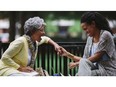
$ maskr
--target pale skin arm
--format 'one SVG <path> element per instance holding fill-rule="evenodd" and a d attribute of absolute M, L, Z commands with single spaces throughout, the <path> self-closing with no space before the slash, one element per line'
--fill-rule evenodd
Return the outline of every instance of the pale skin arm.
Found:
<path fill-rule="evenodd" d="M 54 47 L 58 54 L 61 54 L 61 47 L 55 42 L 51 39 L 49 39 L 48 43 L 54 46 Z"/>
<path fill-rule="evenodd" d="M 21 71 L 22 72 L 33 72 L 34 71 L 33 68 L 29 67 L 30 66 L 24 67 L 20 66 L 17 70 Z"/>
<path fill-rule="evenodd" d="M 51 39 L 50 40 L 49 38 L 48 43 L 54 46 L 55 50 L 59 53 L 61 53 L 60 47 L 61 48 L 58 44 Z M 33 68 L 32 68 L 28 66 L 26 67 L 20 66 L 17 70 L 21 71 L 22 72 L 33 72 L 34 71 Z"/>

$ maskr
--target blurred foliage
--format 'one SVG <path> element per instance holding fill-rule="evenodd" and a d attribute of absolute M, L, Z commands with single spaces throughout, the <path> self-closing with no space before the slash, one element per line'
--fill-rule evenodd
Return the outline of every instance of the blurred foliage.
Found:
<path fill-rule="evenodd" d="M 81 27 L 80 26 L 80 20 L 78 18 L 76 21 L 75 19 L 75 24 L 74 25 L 69 27 L 68 32 L 71 37 L 79 37 L 82 31 Z"/>
<path fill-rule="evenodd" d="M 48 36 L 54 37 L 54 35 L 58 36 L 57 35 L 59 31 L 58 28 L 59 30 L 58 26 L 52 25 L 50 22 L 54 20 L 66 19 L 67 20 L 75 20 L 75 22 L 74 26 L 70 26 L 68 29 L 68 32 L 69 36 L 75 37 L 81 35 L 82 30 L 81 32 L 80 22 L 80 19 L 81 15 L 86 11 L 0 11 L 0 19 L 7 18 L 10 20 L 10 26 L 9 30 L 11 31 L 9 31 L 10 37 L 9 37 L 11 42 L 12 41 L 16 38 L 15 37 L 16 33 L 15 24 L 17 21 L 22 25 L 20 29 L 19 30 L 19 34 L 22 35 L 24 34 L 24 30 L 23 27 L 24 23 L 27 19 L 31 17 L 38 16 L 43 17 L 41 18 L 45 19 L 46 24 L 47 22 L 46 31 L 48 33 L 45 33 L 49 35 Z M 109 19 L 116 19 L 116 11 L 97 11 L 99 12 L 103 15 Z"/>
<path fill-rule="evenodd" d="M 53 37 L 57 35 L 58 31 L 58 27 L 52 24 L 52 21 L 48 20 L 46 22 L 47 26 L 46 24 L 46 29 L 45 29 L 48 36 Z"/>

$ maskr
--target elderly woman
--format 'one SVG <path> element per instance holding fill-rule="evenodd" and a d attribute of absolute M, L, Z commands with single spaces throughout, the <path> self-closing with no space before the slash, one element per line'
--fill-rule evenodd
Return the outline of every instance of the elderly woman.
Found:
<path fill-rule="evenodd" d="M 24 73 L 29 73 L 34 71 L 33 66 L 34 68 L 34 64 L 38 49 L 38 45 L 40 45 L 44 43 L 48 43 L 52 44 L 55 48 L 56 51 L 59 52 L 60 52 L 60 46 L 48 37 L 44 36 L 45 34 L 45 30 L 44 32 L 45 26 L 46 24 L 42 18 L 38 17 L 32 17 L 34 18 L 30 18 L 25 22 L 24 27 L 25 35 L 24 35 L 21 37 L 17 39 L 10 43 L 9 47 L 8 48 L 4 53 L 2 56 L 1 60 L 0 61 L 0 75 L 3 76 L 22 76 L 29 75 Z"/>

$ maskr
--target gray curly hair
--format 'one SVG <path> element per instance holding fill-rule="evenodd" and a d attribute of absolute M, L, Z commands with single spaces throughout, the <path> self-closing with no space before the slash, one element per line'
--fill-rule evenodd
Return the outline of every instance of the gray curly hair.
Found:
<path fill-rule="evenodd" d="M 38 17 L 32 17 L 34 18 L 30 18 L 25 22 L 24 27 L 24 33 L 26 34 L 32 31 L 35 31 L 41 28 L 43 26 L 41 25 L 46 25 L 46 24 L 42 18 Z"/>

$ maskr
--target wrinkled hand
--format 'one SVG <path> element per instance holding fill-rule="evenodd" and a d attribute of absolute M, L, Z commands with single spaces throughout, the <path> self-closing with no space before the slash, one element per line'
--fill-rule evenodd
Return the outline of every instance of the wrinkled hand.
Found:
<path fill-rule="evenodd" d="M 55 50 L 56 50 L 58 55 L 62 54 L 61 48 L 63 48 L 61 46 L 57 45 L 55 46 Z"/>
<path fill-rule="evenodd" d="M 60 48 L 61 52 L 59 55 L 62 56 L 67 56 L 68 55 L 68 51 L 67 51 L 62 47 Z"/>
<path fill-rule="evenodd" d="M 20 67 L 16 70 L 18 70 L 22 72 L 33 72 L 34 71 L 31 67 L 27 66 L 28 67 Z"/>
<path fill-rule="evenodd" d="M 77 67 L 79 64 L 79 62 L 71 62 L 69 65 L 70 70 L 71 69 Z"/>

